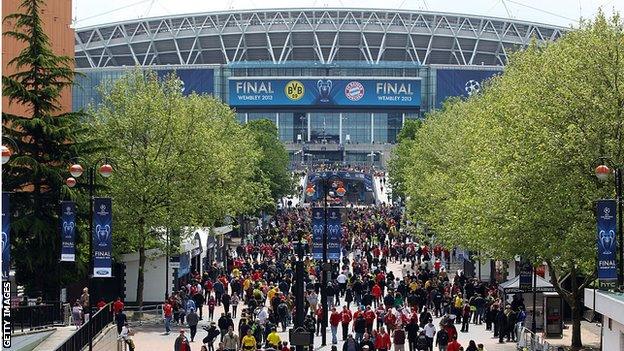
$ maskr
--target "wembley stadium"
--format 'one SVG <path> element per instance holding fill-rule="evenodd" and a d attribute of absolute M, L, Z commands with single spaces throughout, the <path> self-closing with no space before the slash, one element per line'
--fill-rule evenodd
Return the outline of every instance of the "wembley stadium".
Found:
<path fill-rule="evenodd" d="M 75 57 L 77 70 L 84 74 L 77 79 L 73 92 L 73 108 L 77 109 L 101 102 L 97 88 L 104 80 L 114 80 L 136 66 L 157 71 L 160 76 L 174 71 L 184 83 L 184 93 L 211 94 L 221 99 L 235 110 L 240 123 L 263 118 L 272 120 L 278 127 L 280 138 L 290 152 L 293 164 L 312 162 L 339 162 L 384 165 L 406 119 L 421 118 L 450 96 L 468 96 L 478 91 L 483 81 L 502 71 L 511 52 L 524 49 L 532 40 L 547 42 L 558 40 L 569 29 L 519 20 L 421 11 L 319 8 L 315 9 L 279 9 L 214 12 L 139 19 L 75 29 Z"/>

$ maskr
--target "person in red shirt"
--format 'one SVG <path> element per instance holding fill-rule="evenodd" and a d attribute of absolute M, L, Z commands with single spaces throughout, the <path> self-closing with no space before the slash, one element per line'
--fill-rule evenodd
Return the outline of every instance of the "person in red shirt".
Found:
<path fill-rule="evenodd" d="M 375 312 L 369 307 L 371 306 L 366 306 L 366 310 L 364 312 L 364 317 L 366 321 L 366 327 L 368 332 L 372 334 L 373 324 L 376 317 Z"/>
<path fill-rule="evenodd" d="M 349 324 L 353 318 L 351 311 L 346 307 L 348 306 L 343 306 L 343 309 L 341 313 L 341 317 L 343 341 L 346 341 L 348 336 L 348 330 Z"/>
<path fill-rule="evenodd" d="M 120 297 L 119 296 L 113 304 L 113 310 L 114 314 L 118 314 L 119 312 L 123 311 L 124 307 L 124 303 L 122 302 Z"/>
<path fill-rule="evenodd" d="M 386 330 L 382 327 L 378 329 L 378 333 L 374 343 L 375 349 L 378 351 L 389 351 L 391 347 L 391 342 L 390 335 L 384 331 Z"/>
<path fill-rule="evenodd" d="M 380 301 L 381 295 L 382 294 L 380 285 L 377 283 L 375 283 L 371 290 L 371 294 L 373 297 L 374 307 L 376 307 L 378 306 Z"/>
<path fill-rule="evenodd" d="M 100 299 L 100 300 L 96 305 L 96 306 L 98 309 L 99 310 L 105 307 L 106 306 L 106 302 L 102 299 Z"/>
<path fill-rule="evenodd" d="M 163 306 L 163 311 L 165 328 L 165 332 L 168 336 L 171 330 L 171 323 L 173 316 L 173 309 L 171 304 L 170 304 L 167 300 Z"/>
<path fill-rule="evenodd" d="M 329 322 L 330 322 L 331 329 L 332 335 L 332 344 L 337 344 L 338 342 L 337 335 L 338 329 L 338 325 L 341 323 L 342 319 L 341 313 L 338 312 L 334 306 L 331 311 L 330 318 Z"/>
<path fill-rule="evenodd" d="M 462 345 L 457 342 L 457 336 L 453 336 L 451 339 L 451 343 L 450 341 L 447 346 L 447 351 L 459 351 Z"/>

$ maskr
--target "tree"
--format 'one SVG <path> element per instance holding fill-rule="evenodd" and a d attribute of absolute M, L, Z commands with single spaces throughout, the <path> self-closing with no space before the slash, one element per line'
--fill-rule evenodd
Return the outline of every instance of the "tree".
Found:
<path fill-rule="evenodd" d="M 136 70 L 127 74 L 112 85 L 103 87 L 103 103 L 95 112 L 94 130 L 107 142 L 110 150 L 108 155 L 115 163 L 116 172 L 109 180 L 110 191 L 114 199 L 115 231 L 114 235 L 115 251 L 119 253 L 139 252 L 139 270 L 137 280 L 137 304 L 143 304 L 144 274 L 147 249 L 164 247 L 161 228 L 171 228 L 177 231 L 186 226 L 210 227 L 228 215 L 232 216 L 265 204 L 269 191 L 252 179 L 256 171 L 259 154 L 252 139 L 235 120 L 233 112 L 226 106 L 212 97 L 193 95 L 184 98 L 181 92 L 181 81 L 172 74 L 161 82 L 155 73 Z"/>
<path fill-rule="evenodd" d="M 542 46 L 535 44 L 511 57 L 503 75 L 492 79 L 482 93 L 464 101 L 458 100 L 446 104 L 443 109 L 429 116 L 417 133 L 411 149 L 407 181 L 408 205 L 411 218 L 423 220 L 435 229 L 437 237 L 448 245 L 457 245 L 495 259 L 511 259 L 517 254 L 536 264 L 547 262 L 553 285 L 572 309 L 572 348 L 582 348 L 580 321 L 581 317 L 580 300 L 584 290 L 595 278 L 595 262 L 596 258 L 594 200 L 613 196 L 614 188 L 600 185 L 591 171 L 600 156 L 610 156 L 615 162 L 622 163 L 622 129 L 624 102 L 623 64 L 624 44 L 623 24 L 618 14 L 608 21 L 601 13 L 594 21 L 585 23 L 553 44 Z M 565 289 L 563 279 L 569 279 L 570 287 Z"/>
<path fill-rule="evenodd" d="M 12 222 L 14 256 L 18 282 L 25 285 L 28 293 L 43 293 L 46 298 L 56 299 L 57 279 L 56 274 L 50 274 L 50 267 L 57 266 L 60 249 L 59 236 L 57 232 L 58 202 L 65 196 L 77 197 L 78 193 L 70 193 L 63 180 L 68 176 L 67 165 L 70 159 L 79 155 L 87 156 L 96 150 L 94 140 L 85 134 L 88 129 L 81 122 L 83 112 L 63 112 L 59 100 L 62 91 L 71 87 L 75 74 L 72 68 L 73 60 L 66 56 L 57 56 L 51 51 L 49 39 L 43 29 L 40 14 L 44 5 L 44 0 L 24 0 L 19 7 L 23 12 L 8 15 L 3 19 L 14 24 L 14 29 L 3 34 L 26 44 L 25 48 L 7 64 L 15 66 L 17 73 L 2 77 L 3 94 L 11 104 L 18 104 L 26 109 L 26 114 L 20 115 L 3 112 L 3 135 L 11 138 L 17 146 L 16 155 L 3 169 L 4 190 L 14 192 L 11 205 L 16 217 Z"/>
<path fill-rule="evenodd" d="M 422 124 L 422 120 L 407 119 L 397 138 L 398 143 L 394 149 L 392 154 L 388 162 L 388 168 L 389 182 L 391 186 L 393 198 L 399 196 L 404 199 L 406 194 L 405 183 L 405 173 L 409 166 L 411 148 L 417 132 Z"/>
<path fill-rule="evenodd" d="M 251 133 L 259 149 L 260 153 L 259 171 L 256 180 L 266 182 L 271 192 L 271 198 L 274 200 L 272 206 L 285 196 L 291 194 L 293 190 L 293 180 L 288 168 L 289 164 L 289 157 L 284 145 L 280 142 L 277 127 L 273 122 L 267 119 L 251 121 L 245 125 L 245 129 Z"/>

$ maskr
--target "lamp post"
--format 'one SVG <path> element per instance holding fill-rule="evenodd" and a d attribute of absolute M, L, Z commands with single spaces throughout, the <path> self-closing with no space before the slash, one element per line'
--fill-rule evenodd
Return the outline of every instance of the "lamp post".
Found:
<path fill-rule="evenodd" d="M 87 311 L 90 315 L 93 305 L 93 299 L 91 295 L 93 292 L 92 286 L 93 270 L 94 261 L 93 260 L 93 207 L 95 187 L 95 183 L 96 169 L 98 164 L 101 164 L 98 169 L 98 173 L 104 178 L 108 178 L 112 173 L 113 167 L 109 164 L 108 159 L 102 159 L 89 165 L 86 161 L 80 158 L 75 158 L 71 160 L 73 162 L 69 169 L 71 176 L 66 179 L 66 185 L 72 189 L 77 183 L 76 177 L 78 179 L 84 172 L 84 168 L 80 163 L 85 164 L 87 170 L 89 197 L 89 271 L 87 275 L 89 292 L 89 311 Z M 92 338 L 89 338 L 89 350 L 92 350 Z"/>
<path fill-rule="evenodd" d="M 614 176 L 616 192 L 617 213 L 618 225 L 617 234 L 618 232 L 618 254 L 619 258 L 618 271 L 618 288 L 621 288 L 624 283 L 624 244 L 623 223 L 622 208 L 623 210 L 622 201 L 622 169 L 621 165 L 613 163 L 609 158 L 602 157 L 601 160 L 612 164 Z M 609 177 L 609 174 L 612 173 L 611 169 L 605 164 L 600 164 L 595 169 L 595 174 L 598 179 L 605 182 Z"/>
<path fill-rule="evenodd" d="M 321 176 L 323 187 L 323 195 L 324 199 L 323 203 L 324 213 L 324 223 L 322 241 L 322 253 L 321 272 L 322 276 L 321 297 L 322 312 L 321 319 L 321 334 L 322 340 L 321 345 L 326 346 L 326 335 L 328 323 L 328 310 L 327 301 L 328 297 L 326 288 L 329 282 L 328 276 L 330 269 L 327 256 L 328 252 L 328 205 L 327 201 L 328 193 L 328 189 L 330 185 L 334 188 L 337 195 L 341 197 L 345 195 L 346 191 L 342 184 L 339 183 L 340 178 L 335 175 L 326 176 L 325 174 Z M 313 187 L 308 187 L 305 193 L 309 196 L 314 195 L 315 191 Z"/>

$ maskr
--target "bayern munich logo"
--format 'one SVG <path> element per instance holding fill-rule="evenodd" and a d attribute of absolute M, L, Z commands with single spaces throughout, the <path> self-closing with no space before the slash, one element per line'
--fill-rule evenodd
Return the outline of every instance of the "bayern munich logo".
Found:
<path fill-rule="evenodd" d="M 364 89 L 363 85 L 359 82 L 355 81 L 351 81 L 353 82 L 348 83 L 345 88 L 345 95 L 349 100 L 353 101 L 357 101 L 361 99 L 364 95 L 365 90 Z"/>

